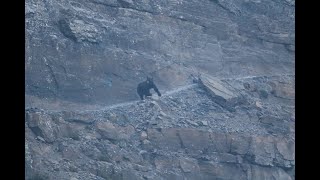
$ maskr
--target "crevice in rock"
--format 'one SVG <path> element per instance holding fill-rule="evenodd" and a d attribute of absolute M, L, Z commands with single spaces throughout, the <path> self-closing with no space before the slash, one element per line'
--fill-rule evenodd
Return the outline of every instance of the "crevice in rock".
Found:
<path fill-rule="evenodd" d="M 183 141 L 179 132 L 177 132 L 176 135 L 178 137 L 180 145 L 181 148 L 184 149 L 186 148 L 184 144 L 183 145 Z"/>
<path fill-rule="evenodd" d="M 95 122 L 95 120 L 89 121 L 82 120 L 78 119 L 65 119 L 65 121 L 73 123 L 77 123 L 87 125 L 93 125 Z"/>
<path fill-rule="evenodd" d="M 233 15 L 233 12 L 232 12 L 227 8 L 220 3 L 219 0 L 208 0 L 216 4 L 220 7 L 228 12 L 232 13 Z"/>
<path fill-rule="evenodd" d="M 233 15 L 238 16 L 242 13 L 241 12 L 238 8 L 237 10 L 240 12 L 237 13 L 226 7 L 222 4 L 218 1 L 220 0 L 208 0 L 216 4 L 223 9 L 227 11 L 227 12 L 232 14 Z"/>
<path fill-rule="evenodd" d="M 42 130 L 38 127 L 37 126 L 35 127 L 29 127 L 33 133 L 37 136 L 44 137 Z"/>
<path fill-rule="evenodd" d="M 132 7 L 129 6 L 131 5 L 126 3 L 126 2 L 119 0 L 118 1 L 118 2 L 122 2 L 124 3 L 119 3 L 119 5 L 113 5 L 101 2 L 93 1 L 92 2 L 94 3 L 103 5 L 108 7 L 115 8 L 120 8 L 132 10 L 139 12 L 146 13 L 154 15 L 160 15 L 160 13 L 153 11 L 146 10 L 144 9 L 140 9 Z M 178 20 L 183 22 L 187 22 L 194 25 L 199 26 L 203 28 L 206 28 L 206 26 L 200 24 L 190 20 L 174 16 L 170 15 L 169 15 L 165 17 L 167 17 Z"/>
<path fill-rule="evenodd" d="M 154 14 L 154 15 L 158 14 L 158 13 L 151 11 L 150 11 L 143 9 L 138 9 L 131 6 L 131 4 L 121 0 L 117 0 L 118 4 L 116 5 L 106 3 L 98 1 L 90 1 L 93 3 L 101 5 L 112 8 L 118 8 L 118 9 L 120 8 L 132 10 L 144 13 Z"/>
<path fill-rule="evenodd" d="M 282 45 L 287 46 L 294 46 L 294 45 L 293 43 L 285 42 L 279 42 L 265 38 L 258 35 L 257 35 L 254 37 L 248 34 L 247 34 L 243 37 L 254 39 L 261 41 L 264 41 L 270 43 Z M 243 35 L 238 35 L 241 36 Z"/>
<path fill-rule="evenodd" d="M 57 90 L 59 90 L 59 84 L 57 80 L 54 72 L 51 66 L 48 61 L 45 57 L 43 57 L 44 61 L 45 64 L 48 69 L 49 69 L 50 75 L 54 82 L 54 84 Z"/>
<path fill-rule="evenodd" d="M 202 25 L 200 24 L 195 22 L 188 19 L 178 17 L 171 15 L 167 16 L 167 17 L 178 20 L 183 22 L 187 22 L 196 26 L 199 26 L 203 28 L 208 28 L 204 25 Z"/>

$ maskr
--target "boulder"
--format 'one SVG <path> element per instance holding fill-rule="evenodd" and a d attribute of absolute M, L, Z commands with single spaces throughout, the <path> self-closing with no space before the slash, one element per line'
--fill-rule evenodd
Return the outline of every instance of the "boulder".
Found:
<path fill-rule="evenodd" d="M 142 141 L 146 139 L 147 139 L 148 136 L 146 132 L 144 131 L 142 131 L 140 135 L 140 140 Z"/>
<path fill-rule="evenodd" d="M 118 130 L 112 123 L 108 122 L 99 122 L 97 123 L 96 124 L 96 128 L 98 132 L 102 137 L 103 138 L 105 138 L 109 140 L 120 140 L 120 134 Z"/>
<path fill-rule="evenodd" d="M 51 116 L 47 114 L 40 112 L 29 112 L 31 113 L 27 113 L 27 115 L 26 119 L 28 123 L 28 126 L 36 136 L 39 136 L 43 138 L 46 142 L 51 143 L 55 141 L 57 137 L 57 130 L 56 125 L 52 120 Z"/>
<path fill-rule="evenodd" d="M 231 89 L 223 82 L 216 78 L 214 78 L 208 75 L 202 75 L 200 81 L 199 80 L 200 85 L 204 88 L 213 101 L 220 105 L 221 106 L 232 112 L 235 111 L 234 106 L 238 100 L 237 100 L 239 95 L 236 93 Z"/>
<path fill-rule="evenodd" d="M 265 166 L 274 166 L 274 164 L 273 163 L 276 156 L 276 151 L 274 141 L 274 139 L 270 137 L 265 137 L 259 136 L 257 137 L 252 137 L 251 145 L 247 154 L 249 158 L 247 159 L 250 161 L 252 161 L 257 164 Z"/>
<path fill-rule="evenodd" d="M 100 121 L 95 124 L 95 126 L 98 132 L 102 137 L 103 138 L 114 141 L 125 140 L 129 140 L 129 139 L 135 132 L 135 131 L 134 127 L 130 125 L 123 127 L 118 126 L 115 124 L 111 123 L 107 121 Z"/>
<path fill-rule="evenodd" d="M 181 169 L 184 171 L 182 172 L 188 173 L 192 172 L 193 173 L 199 173 L 200 170 L 198 164 L 197 165 L 197 160 L 192 158 L 181 158 L 179 161 Z"/>

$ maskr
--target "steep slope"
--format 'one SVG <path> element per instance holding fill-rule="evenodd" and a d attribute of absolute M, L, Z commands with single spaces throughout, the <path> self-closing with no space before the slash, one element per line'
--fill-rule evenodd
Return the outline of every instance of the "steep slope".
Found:
<path fill-rule="evenodd" d="M 269 179 L 290 180 L 295 179 L 295 7 L 295 0 L 151 0 L 27 0 L 25 5 L 26 19 L 26 57 L 25 61 L 26 79 L 25 143 L 26 159 L 26 179 L 66 180 L 133 179 L 199 179 L 236 180 Z M 147 75 L 152 76 L 163 96 L 140 101 L 136 93 L 136 85 L 145 79 Z"/>
<path fill-rule="evenodd" d="M 53 103 L 59 103 L 63 102 L 108 105 L 138 99 L 135 90 L 137 83 L 145 79 L 146 75 L 153 75 L 160 89 L 167 90 L 186 84 L 191 71 L 196 72 L 205 72 L 215 77 L 222 78 L 234 78 L 254 76 L 294 75 L 294 42 L 295 32 L 294 25 L 295 1 L 283 0 L 190 0 L 186 1 L 178 0 L 161 0 L 157 1 L 141 0 L 80 0 L 76 1 L 62 0 L 45 0 L 41 1 L 27 0 L 26 5 L 26 106 L 31 107 L 35 105 L 46 107 Z"/>
<path fill-rule="evenodd" d="M 170 179 L 294 179 L 295 158 L 294 117 L 294 100 L 290 99 L 292 95 L 286 85 L 280 84 L 282 78 L 274 77 L 272 78 L 251 78 L 236 80 L 225 80 L 221 81 L 225 88 L 239 95 L 237 103 L 232 104 L 234 111 L 220 105 L 218 100 L 208 94 L 205 89 L 198 84 L 191 85 L 166 93 L 159 99 L 155 98 L 110 106 L 101 109 L 84 111 L 52 111 L 37 109 L 26 109 L 26 169 L 27 179 L 39 178 L 46 179 Z M 290 77 L 286 77 L 288 82 L 294 80 Z M 269 86 L 269 84 L 279 84 L 274 87 Z"/>

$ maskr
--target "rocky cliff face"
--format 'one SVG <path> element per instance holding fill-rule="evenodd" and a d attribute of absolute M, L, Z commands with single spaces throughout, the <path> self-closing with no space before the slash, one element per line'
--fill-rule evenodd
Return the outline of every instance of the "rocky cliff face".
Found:
<path fill-rule="evenodd" d="M 279 85 L 274 88 L 267 89 L 269 84 L 276 84 L 279 78 L 252 79 L 246 79 L 221 81 L 218 90 L 227 89 L 233 98 L 227 99 L 223 96 L 211 95 L 199 84 L 188 85 L 166 93 L 159 99 L 154 98 L 143 101 L 135 101 L 104 107 L 103 109 L 70 111 L 53 111 L 33 108 L 26 110 L 26 171 L 27 179 L 93 179 L 188 179 L 192 180 L 205 179 L 267 179 L 273 179 L 290 180 L 295 179 L 295 130 L 294 103 L 291 90 L 287 86 Z M 286 77 L 287 81 L 292 81 L 293 77 Z M 221 98 L 229 103 L 221 104 Z"/>
<path fill-rule="evenodd" d="M 26 149 L 26 179 L 59 179 L 63 180 L 134 179 L 230 179 L 239 180 L 272 179 L 295 180 L 295 48 L 294 13 L 295 1 L 287 0 L 160 0 L 156 1 L 144 0 L 79 0 L 75 1 L 57 0 L 27 0 L 26 5 L 26 110 L 25 115 Z M 145 80 L 146 75 L 152 75 L 162 94 L 160 98 L 156 96 L 144 101 L 138 101 L 136 87 L 139 82 Z M 201 73 L 201 79 L 193 79 Z"/>
<path fill-rule="evenodd" d="M 137 83 L 145 79 L 146 75 L 152 75 L 161 89 L 168 90 L 180 85 L 184 85 L 190 73 L 205 72 L 215 77 L 222 78 L 236 78 L 250 76 L 271 76 L 294 75 L 294 54 L 295 48 L 294 39 L 295 35 L 294 26 L 294 1 L 284 0 L 195 0 L 161 0 L 157 1 L 143 0 L 79 0 L 75 1 L 63 0 L 46 0 L 42 1 L 28 0 L 26 4 L 26 98 L 28 107 L 39 101 L 70 102 L 92 104 L 110 104 L 138 99 L 135 91 Z"/>

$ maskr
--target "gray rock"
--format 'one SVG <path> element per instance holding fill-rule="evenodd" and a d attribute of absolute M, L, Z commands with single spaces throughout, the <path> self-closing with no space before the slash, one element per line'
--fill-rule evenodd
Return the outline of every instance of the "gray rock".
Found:
<path fill-rule="evenodd" d="M 280 168 L 271 168 L 258 166 L 252 165 L 251 168 L 251 179 L 275 179 L 288 180 L 292 180 L 292 179 L 285 171 Z"/>
<path fill-rule="evenodd" d="M 209 133 L 205 132 L 206 131 L 201 131 L 193 129 L 181 128 L 179 131 L 179 137 L 181 141 L 181 146 L 186 149 L 187 152 L 192 153 L 197 153 L 201 152 L 210 145 L 210 140 Z"/>
<path fill-rule="evenodd" d="M 85 41 L 96 43 L 100 42 L 101 40 L 100 33 L 98 32 L 102 30 L 98 30 L 94 25 L 87 23 L 82 20 L 76 20 L 78 19 L 71 21 L 69 26 L 71 31 L 78 42 Z"/>
<path fill-rule="evenodd" d="M 112 177 L 114 173 L 114 169 L 113 164 L 106 162 L 98 162 L 97 165 L 97 170 L 96 172 L 97 176 L 107 179 L 113 178 Z"/>
<path fill-rule="evenodd" d="M 54 123 L 49 115 L 40 112 L 36 112 L 34 113 L 27 113 L 27 117 L 26 119 L 28 123 L 29 128 L 35 133 L 35 135 L 42 137 L 45 141 L 51 143 L 55 141 L 57 137 L 56 132 L 57 131 L 55 123 Z"/>
<path fill-rule="evenodd" d="M 208 161 L 201 161 L 203 162 L 199 162 L 200 171 L 206 179 L 218 179 L 222 178 L 229 179 L 237 179 L 242 180 L 247 179 L 247 175 L 246 175 L 245 171 L 242 170 L 242 168 L 235 164 L 230 163 L 223 165 L 218 163 L 210 162 L 212 161 L 206 162 Z"/>
<path fill-rule="evenodd" d="M 216 162 L 225 163 L 237 163 L 239 159 L 237 158 L 239 157 L 228 153 L 222 153 L 212 152 L 207 153 L 209 154 L 212 160 L 212 161 Z"/>
<path fill-rule="evenodd" d="M 266 166 L 274 166 L 273 162 L 276 156 L 275 148 L 273 139 L 269 137 L 254 137 L 253 139 L 252 137 L 251 145 L 248 154 L 252 156 L 253 158 L 252 162 L 253 161 L 258 164 Z"/>
<path fill-rule="evenodd" d="M 65 121 L 69 122 L 73 122 L 87 124 L 91 124 L 97 119 L 91 114 L 79 113 L 67 111 L 64 111 L 62 117 Z"/>
<path fill-rule="evenodd" d="M 268 114 L 260 117 L 260 122 L 263 127 L 264 127 L 271 133 L 288 134 L 290 130 L 290 126 L 288 122 L 283 120 L 285 118 L 281 118 L 273 116 L 269 114 Z"/>
<path fill-rule="evenodd" d="M 185 121 L 194 126 L 198 126 L 199 125 L 195 122 L 191 120 L 187 120 Z"/>
<path fill-rule="evenodd" d="M 101 134 L 102 137 L 110 140 L 118 140 L 120 139 L 120 135 L 118 130 L 112 123 L 108 122 L 100 122 L 96 124 L 97 131 Z"/>
<path fill-rule="evenodd" d="M 146 139 L 147 139 L 148 136 L 146 132 L 144 131 L 142 131 L 140 136 L 140 140 L 142 140 L 142 141 Z"/>
<path fill-rule="evenodd" d="M 264 98 L 264 99 L 268 98 L 268 92 L 264 90 L 259 90 L 259 94 L 260 98 Z"/>
<path fill-rule="evenodd" d="M 231 152 L 237 154 L 243 155 L 247 153 L 248 153 L 250 146 L 251 141 L 251 137 L 242 136 L 236 135 L 232 136 L 231 137 Z"/>
<path fill-rule="evenodd" d="M 162 110 L 171 117 L 169 121 L 161 122 L 160 126 L 152 128 L 151 124 L 142 122 L 155 114 L 153 110 L 147 111 L 143 108 L 150 105 L 146 103 L 141 106 L 137 104 L 110 110 L 116 117 L 125 116 L 129 119 L 118 124 L 119 121 L 98 120 L 92 125 L 83 123 L 67 122 L 57 116 L 55 121 L 58 131 L 58 141 L 52 144 L 42 143 L 34 140 L 35 136 L 26 122 L 26 129 L 28 141 L 27 152 L 27 159 L 26 170 L 29 178 L 34 176 L 32 166 L 44 172 L 51 169 L 57 176 L 81 178 L 80 173 L 84 173 L 83 177 L 93 178 L 98 177 L 107 179 L 128 178 L 128 174 L 134 178 L 140 179 L 144 177 L 151 179 L 171 178 L 175 179 L 225 179 L 282 178 L 295 178 L 292 170 L 295 166 L 294 153 L 292 135 L 288 133 L 287 137 L 278 137 L 264 132 L 261 125 L 263 120 L 258 121 L 255 115 L 256 108 L 253 113 L 246 109 L 240 109 L 235 113 L 214 109 L 206 111 L 213 104 L 204 93 L 190 100 L 182 100 L 182 96 L 188 98 L 193 97 L 194 89 L 175 94 L 177 102 L 182 103 L 186 106 L 196 107 L 194 112 L 189 112 L 188 109 L 178 108 L 173 112 L 165 108 Z M 202 122 L 198 119 L 205 119 L 214 125 L 211 130 L 204 126 L 196 126 L 187 128 L 177 127 L 176 124 L 181 121 L 186 121 L 191 119 L 197 119 L 196 122 Z M 156 103 L 166 108 L 166 103 L 172 103 L 164 97 Z M 95 111 L 96 117 L 104 117 L 107 113 L 103 111 Z M 271 170 L 265 169 L 251 170 L 252 165 L 259 167 L 270 167 Z M 70 138 L 73 130 L 78 133 L 79 139 Z M 204 117 L 199 115 L 195 118 L 193 116 L 197 111 L 204 112 Z M 264 108 L 269 109 L 270 105 L 265 103 Z M 76 114 L 70 114 L 70 118 L 79 116 Z M 263 113 L 272 115 L 272 111 Z M 134 128 L 131 124 L 140 124 Z M 285 173 L 278 169 L 286 169 Z M 172 125 L 175 128 L 166 128 Z M 53 158 L 44 158 L 46 155 Z M 278 115 L 283 118 L 283 113 Z M 183 117 L 182 120 L 175 117 Z M 49 178 L 53 175 L 49 173 Z M 61 172 L 69 173 L 67 175 Z M 212 116 L 212 119 L 207 118 Z M 71 134 L 68 134 L 69 129 Z"/>
<path fill-rule="evenodd" d="M 292 160 L 291 161 L 295 159 L 295 143 L 292 141 L 280 141 L 276 143 L 276 145 L 278 152 L 282 155 L 284 159 L 288 160 Z"/>
<path fill-rule="evenodd" d="M 177 136 L 178 130 L 175 128 L 171 128 L 169 129 L 161 129 L 160 132 L 158 130 L 154 129 L 148 129 L 147 132 L 148 136 L 148 140 L 150 141 L 153 146 L 159 149 L 168 150 L 177 150 L 181 148 L 181 142 L 179 138 L 179 136 Z"/>
<path fill-rule="evenodd" d="M 256 104 L 256 108 L 257 107 L 260 109 L 263 107 L 260 101 L 256 101 L 255 106 Z"/>
<path fill-rule="evenodd" d="M 95 125 L 97 130 L 101 135 L 104 138 L 111 140 L 117 140 L 115 141 L 122 140 L 128 140 L 135 132 L 135 131 L 134 127 L 130 126 L 131 125 L 124 127 L 119 127 L 109 122 L 105 122 L 101 121 L 103 122 L 99 122 Z"/>
<path fill-rule="evenodd" d="M 57 131 L 60 137 L 66 137 L 71 138 L 75 140 L 80 140 L 81 132 L 82 130 L 83 132 L 84 127 L 75 125 L 74 124 L 72 125 L 69 123 L 60 123 L 57 129 L 59 130 Z M 90 138 L 90 136 L 87 136 L 87 138 Z"/>
<path fill-rule="evenodd" d="M 41 136 L 37 136 L 36 139 L 41 140 L 39 141 L 45 142 L 45 141 Z"/>
<path fill-rule="evenodd" d="M 164 156 L 156 156 L 154 163 L 157 170 L 162 171 L 169 171 L 173 169 L 174 168 L 178 168 L 180 166 L 180 162 L 179 160 L 175 158 L 171 158 Z"/>
<path fill-rule="evenodd" d="M 216 96 L 225 100 L 226 101 L 231 100 L 229 99 L 235 98 L 238 96 L 226 87 L 223 82 L 222 82 L 218 79 L 211 77 L 207 75 L 203 75 L 201 76 L 201 80 L 200 82 L 212 96 L 216 97 Z"/>
<path fill-rule="evenodd" d="M 213 152 L 228 152 L 230 151 L 231 143 L 231 137 L 226 134 L 221 133 L 217 133 L 213 132 L 215 133 L 210 133 L 210 143 L 208 149 L 209 150 Z"/>
<path fill-rule="evenodd" d="M 183 158 L 178 162 L 180 162 L 180 166 L 183 171 L 183 172 L 188 173 L 188 172 L 197 173 L 200 171 L 199 167 L 197 163 L 197 160 L 196 159 L 188 158 Z"/>
<path fill-rule="evenodd" d="M 144 141 L 143 139 L 143 144 L 146 144 L 144 145 L 149 144 L 150 144 L 150 141 L 145 139 Z"/>
<path fill-rule="evenodd" d="M 208 122 L 206 121 L 200 121 L 199 124 L 203 126 L 208 126 Z"/>

